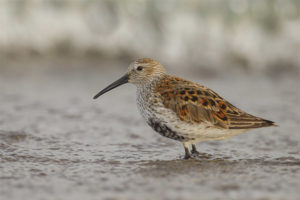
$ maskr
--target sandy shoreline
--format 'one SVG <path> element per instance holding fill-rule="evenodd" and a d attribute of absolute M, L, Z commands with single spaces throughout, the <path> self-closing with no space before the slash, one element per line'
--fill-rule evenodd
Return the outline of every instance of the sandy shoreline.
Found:
<path fill-rule="evenodd" d="M 20 69 L 16 61 L 13 67 L 10 63 L 1 65 L 0 73 L 0 199 L 150 199 L 299 199 L 300 179 L 300 136 L 299 132 L 300 108 L 299 80 L 295 78 L 283 77 L 274 80 L 261 75 L 227 74 L 197 81 L 213 89 L 234 104 L 253 114 L 273 120 L 279 124 L 278 128 L 267 128 L 251 131 L 226 141 L 209 142 L 198 144 L 199 151 L 211 155 L 207 158 L 202 158 L 191 160 L 182 160 L 183 150 L 180 143 L 163 138 L 152 131 L 140 117 L 135 104 L 135 87 L 128 85 L 117 89 L 97 100 L 92 100 L 93 95 L 124 72 L 127 66 L 121 66 L 103 70 L 94 66 L 98 63 L 86 63 L 87 67 L 67 63 L 61 67 L 50 67 L 54 63 L 44 62 L 31 62 Z M 202 75 L 183 73 L 185 77 L 196 81 Z"/>

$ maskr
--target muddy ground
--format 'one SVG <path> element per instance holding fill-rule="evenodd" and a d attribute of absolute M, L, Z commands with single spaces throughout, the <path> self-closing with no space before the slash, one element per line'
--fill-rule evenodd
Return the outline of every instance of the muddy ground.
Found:
<path fill-rule="evenodd" d="M 183 148 L 180 143 L 164 138 L 152 131 L 141 118 L 135 105 L 135 88 L 131 85 L 125 85 L 103 96 L 95 101 L 91 98 L 102 88 L 122 75 L 126 69 L 125 63 L 73 60 L 56 61 L 51 59 L 43 60 L 24 60 L 2 62 L 0 68 L 0 199 L 46 199 L 105 199 L 109 200 L 116 199 L 253 199 L 299 199 L 300 181 L 300 104 L 299 79 L 295 76 L 284 75 L 273 78 L 253 72 L 225 72 L 215 75 L 199 72 L 188 72 L 181 68 L 167 67 L 168 71 L 208 86 L 236 105 L 253 114 L 275 121 L 280 126 L 253 130 L 226 141 L 215 141 L 198 144 L 198 149 L 205 155 L 191 160 L 183 160 Z"/>

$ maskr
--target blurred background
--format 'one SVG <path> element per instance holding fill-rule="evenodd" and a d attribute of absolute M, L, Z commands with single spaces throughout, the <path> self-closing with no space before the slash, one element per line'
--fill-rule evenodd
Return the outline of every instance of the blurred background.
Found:
<path fill-rule="evenodd" d="M 103 199 L 107 200 L 124 199 L 181 199 L 299 199 L 300 181 L 300 136 L 299 132 L 300 114 L 300 0 L 0 0 L 0 199 L 73 199 Z M 124 74 L 130 62 L 140 57 L 151 57 L 162 63 L 169 73 L 197 82 L 211 88 L 233 104 L 250 113 L 276 122 L 280 126 L 255 130 L 235 137 L 226 141 L 214 141 L 198 144 L 198 151 L 208 153 L 201 157 L 186 161 L 182 159 L 184 151 L 180 143 L 162 137 L 150 129 L 138 113 L 135 103 L 135 87 L 128 84 L 114 90 L 93 101 L 92 96 Z"/>
<path fill-rule="evenodd" d="M 51 56 L 68 57 L 92 57 L 97 59 L 126 60 L 127 62 L 139 57 L 153 57 L 174 67 L 189 69 L 203 70 L 213 73 L 233 68 L 237 70 L 250 70 L 275 75 L 279 73 L 294 75 L 299 75 L 300 63 L 300 0 L 212 0 L 190 1 L 168 0 L 164 1 L 154 0 L 117 1 L 103 0 L 99 1 L 95 0 L 1 0 L 0 5 L 0 23 L 1 27 L 0 38 L 0 50 L 1 56 L 13 59 L 20 56 L 33 57 L 46 57 Z"/>

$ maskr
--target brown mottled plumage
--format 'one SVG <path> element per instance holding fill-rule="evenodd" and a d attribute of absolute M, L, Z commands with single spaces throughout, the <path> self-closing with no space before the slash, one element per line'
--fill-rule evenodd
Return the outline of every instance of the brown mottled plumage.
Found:
<path fill-rule="evenodd" d="M 168 75 L 162 65 L 158 62 L 149 58 L 143 58 L 137 60 L 130 64 L 127 74 L 107 87 L 97 94 L 94 99 L 114 88 L 128 82 L 137 85 L 137 105 L 142 115 L 149 125 L 157 132 L 163 136 L 180 141 L 184 144 L 185 152 L 185 158 L 190 158 L 189 144 L 192 144 L 192 153 L 197 153 L 195 143 L 202 141 L 226 139 L 251 129 L 275 125 L 274 122 L 248 114 L 240 109 L 234 106 L 213 91 L 201 85 L 176 77 Z"/>
<path fill-rule="evenodd" d="M 162 99 L 163 104 L 168 108 L 173 110 L 181 120 L 191 123 L 200 123 L 204 121 L 208 121 L 213 125 L 221 128 L 234 129 L 249 129 L 273 125 L 273 122 L 251 115 L 237 108 L 221 97 L 216 93 L 208 88 L 192 82 L 176 77 L 167 75 L 155 86 L 155 92 L 159 93 Z"/>

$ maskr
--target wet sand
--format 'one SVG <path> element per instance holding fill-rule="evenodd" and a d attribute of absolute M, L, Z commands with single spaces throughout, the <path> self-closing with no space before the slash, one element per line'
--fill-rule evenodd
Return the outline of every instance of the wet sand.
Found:
<path fill-rule="evenodd" d="M 197 144 L 198 150 L 203 153 L 197 158 L 190 160 L 183 160 L 183 148 L 180 143 L 164 138 L 152 131 L 140 117 L 135 104 L 135 88 L 131 85 L 125 85 L 96 100 L 91 99 L 94 94 L 125 72 L 126 68 L 119 63 L 113 63 L 93 61 L 41 61 L 25 60 L 1 63 L 0 69 L 0 199 L 126 199 L 299 199 L 300 181 L 300 107 L 299 78 L 286 76 L 274 79 L 255 73 L 228 73 L 205 78 L 205 74 L 187 72 L 179 68 L 168 67 L 168 71 L 208 86 L 228 100 L 252 114 L 275 121 L 280 126 L 249 131 L 226 141 L 215 141 Z M 106 66 L 118 66 L 109 68 Z"/>

